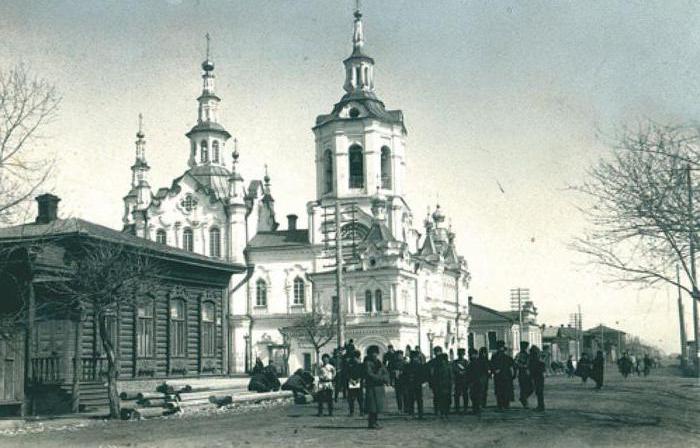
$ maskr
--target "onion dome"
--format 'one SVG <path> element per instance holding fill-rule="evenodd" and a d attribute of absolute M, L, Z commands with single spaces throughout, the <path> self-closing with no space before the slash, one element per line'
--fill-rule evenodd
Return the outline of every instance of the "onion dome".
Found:
<path fill-rule="evenodd" d="M 436 210 L 433 212 L 432 217 L 433 221 L 438 225 L 444 222 L 445 218 L 445 216 L 443 212 L 442 212 L 439 204 L 436 205 Z"/>

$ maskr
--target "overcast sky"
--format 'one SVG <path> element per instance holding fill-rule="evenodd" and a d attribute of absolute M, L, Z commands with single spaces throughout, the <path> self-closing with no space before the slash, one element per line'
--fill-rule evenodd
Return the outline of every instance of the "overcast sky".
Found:
<path fill-rule="evenodd" d="M 576 208 L 580 200 L 566 188 L 583 180 L 585 168 L 607 151 L 605 137 L 614 127 L 648 118 L 664 121 L 688 121 L 700 118 L 700 4 L 694 1 L 582 2 L 395 1 L 363 0 L 366 51 L 376 59 L 376 90 L 389 108 L 403 109 L 408 130 L 408 200 L 419 223 L 428 206 L 440 202 L 458 234 L 457 241 L 473 275 L 471 293 L 479 303 L 507 310 L 510 287 L 528 287 L 540 312 L 539 323 L 563 324 L 580 303 L 586 328 L 603 322 L 638 335 L 670 351 L 679 351 L 676 294 L 672 289 L 644 290 L 607 284 L 604 275 L 566 247 L 585 225 Z M 0 62 L 3 70 L 20 61 L 55 83 L 64 96 L 59 119 L 48 131 L 46 150 L 58 154 L 58 171 L 50 187 L 61 199 L 62 216 L 77 216 L 120 229 L 124 195 L 128 192 L 138 112 L 144 113 L 152 187 L 166 186 L 185 170 L 190 147 L 184 135 L 196 121 L 196 99 L 201 89 L 200 66 L 204 52 L 204 33 L 211 33 L 223 125 L 240 140 L 241 168 L 245 179 L 259 178 L 268 162 L 280 222 L 288 212 L 305 216 L 305 202 L 314 198 L 314 139 L 311 131 L 316 115 L 326 113 L 341 96 L 344 73 L 341 61 L 351 53 L 352 2 L 322 0 L 176 1 L 45 1 L 5 0 L 0 3 Z"/>

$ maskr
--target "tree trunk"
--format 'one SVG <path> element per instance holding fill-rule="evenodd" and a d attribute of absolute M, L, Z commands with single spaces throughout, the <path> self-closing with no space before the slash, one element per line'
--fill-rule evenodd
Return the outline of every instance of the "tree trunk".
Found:
<path fill-rule="evenodd" d="M 82 310 L 78 314 L 75 331 L 74 349 L 73 368 L 72 391 L 72 398 L 71 409 L 73 413 L 79 412 L 80 402 L 80 382 L 82 374 L 82 364 L 81 360 L 82 348 L 81 344 L 82 340 Z"/>
<path fill-rule="evenodd" d="M 100 313 L 98 318 L 99 322 L 99 326 L 102 343 L 104 349 L 107 357 L 107 362 L 108 366 L 107 370 L 108 394 L 110 413 L 110 418 L 120 418 L 120 401 L 117 386 L 116 378 L 117 374 L 116 367 L 116 352 L 107 330 L 106 319 L 107 316 L 103 313 Z"/>
<path fill-rule="evenodd" d="M 319 372 L 320 356 L 320 347 L 315 347 L 315 361 L 313 370 L 315 375 L 317 375 Z"/>

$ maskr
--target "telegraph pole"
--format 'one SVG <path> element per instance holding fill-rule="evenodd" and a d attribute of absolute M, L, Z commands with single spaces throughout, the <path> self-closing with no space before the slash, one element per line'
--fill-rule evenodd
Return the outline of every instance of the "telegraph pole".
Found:
<path fill-rule="evenodd" d="M 341 226 L 341 206 L 340 201 L 336 201 L 335 208 L 335 235 L 336 257 L 336 277 L 337 313 L 337 344 L 338 349 L 342 348 L 345 343 L 345 332 L 343 308 L 343 263 Z"/>
<path fill-rule="evenodd" d="M 681 368 L 684 369 L 687 367 L 686 350 L 687 352 L 687 340 L 685 324 L 684 317 L 685 319 L 682 298 L 682 293 L 680 283 L 679 267 L 680 266 L 676 265 L 676 276 L 678 292 L 678 301 L 679 323 L 680 332 L 681 354 Z"/>
<path fill-rule="evenodd" d="M 692 287 L 693 315 L 693 326 L 695 345 L 693 356 L 693 364 L 695 368 L 695 375 L 700 377 L 700 345 L 698 339 L 699 335 L 698 320 L 698 302 L 700 299 L 700 292 L 697 286 L 697 279 L 695 259 L 695 229 L 694 222 L 693 195 L 690 164 L 686 164 L 686 176 L 688 200 L 689 237 L 689 251 Z"/>

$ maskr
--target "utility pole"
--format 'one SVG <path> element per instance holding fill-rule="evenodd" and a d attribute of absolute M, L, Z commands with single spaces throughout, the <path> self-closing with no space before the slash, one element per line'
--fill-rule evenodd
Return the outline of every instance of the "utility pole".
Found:
<path fill-rule="evenodd" d="M 686 350 L 687 352 L 687 340 L 684 316 L 684 312 L 682 300 L 682 291 L 680 285 L 680 280 L 679 267 L 680 266 L 676 265 L 676 276 L 678 292 L 678 302 L 679 322 L 680 336 L 681 352 L 680 350 L 681 358 L 681 368 L 684 369 L 687 367 Z"/>
<path fill-rule="evenodd" d="M 338 349 L 342 348 L 345 343 L 345 332 L 343 302 L 344 304 L 343 283 L 343 261 L 342 246 L 341 223 L 341 206 L 340 201 L 336 201 L 335 208 L 335 229 L 336 263 L 336 277 L 337 313 L 337 344 Z"/>
<path fill-rule="evenodd" d="M 700 299 L 700 292 L 697 286 L 697 279 L 695 259 L 695 229 L 694 222 L 693 195 L 690 164 L 686 164 L 686 176 L 688 200 L 689 236 L 689 251 L 692 287 L 693 315 L 694 346 L 693 360 L 693 364 L 695 368 L 695 375 L 700 377 L 700 345 L 698 340 L 699 336 L 698 319 L 698 302 Z"/>

